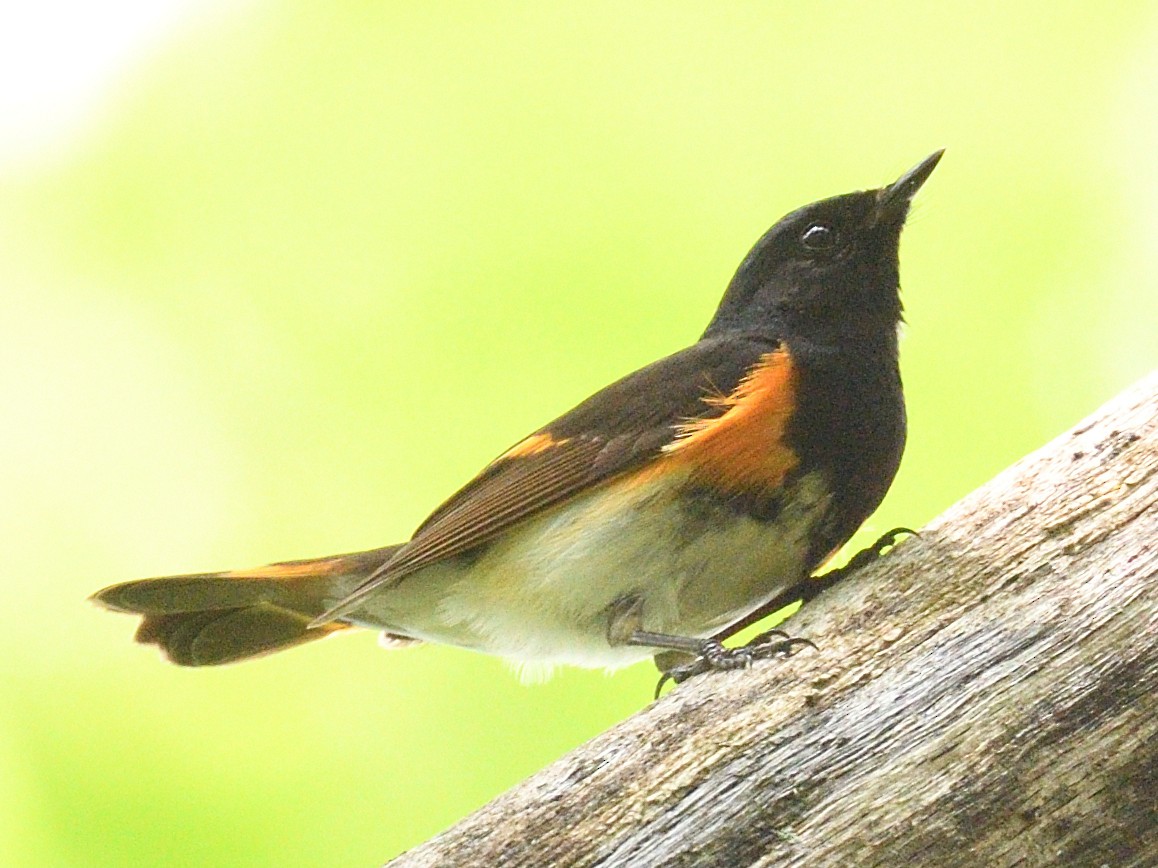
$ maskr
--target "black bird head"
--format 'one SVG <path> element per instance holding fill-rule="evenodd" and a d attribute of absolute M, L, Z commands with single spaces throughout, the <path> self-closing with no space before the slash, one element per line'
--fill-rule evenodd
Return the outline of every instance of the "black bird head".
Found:
<path fill-rule="evenodd" d="M 784 217 L 762 236 L 738 268 L 704 336 L 734 331 L 788 333 L 826 343 L 843 337 L 894 331 L 901 317 L 898 263 L 899 238 L 913 197 L 937 165 L 944 151 L 936 151 L 888 187 L 833 197 L 810 204 Z"/>

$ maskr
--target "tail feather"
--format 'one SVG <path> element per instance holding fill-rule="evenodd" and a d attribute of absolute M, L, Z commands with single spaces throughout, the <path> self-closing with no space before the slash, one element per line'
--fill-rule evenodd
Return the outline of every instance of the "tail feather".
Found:
<path fill-rule="evenodd" d="M 91 599 L 110 609 L 144 616 L 134 638 L 140 643 L 157 645 L 169 660 L 183 666 L 217 665 L 252 658 L 321 638 L 353 626 L 339 621 L 310 628 L 310 621 L 325 610 L 327 604 L 361 581 L 389 557 L 392 547 L 370 551 L 313 560 L 285 562 L 243 571 L 175 576 L 126 582 L 100 590 Z"/>
<path fill-rule="evenodd" d="M 337 623 L 311 629 L 306 627 L 308 621 L 299 615 L 259 604 L 250 607 L 171 614 L 151 614 L 145 616 L 135 635 L 137 643 L 158 645 L 170 661 L 182 666 L 200 666 L 224 664 L 257 657 L 320 638 L 351 626 Z"/>

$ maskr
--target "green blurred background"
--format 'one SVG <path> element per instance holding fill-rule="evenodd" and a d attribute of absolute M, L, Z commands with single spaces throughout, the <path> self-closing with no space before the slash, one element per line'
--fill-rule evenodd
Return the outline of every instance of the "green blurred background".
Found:
<path fill-rule="evenodd" d="M 64 3 L 29 32 L 8 25 L 4 39 L 28 62 L 4 61 L 5 93 L 46 107 L 44 80 L 72 75 L 86 86 L 64 122 L 11 121 L 0 160 L 0 510 L 6 626 L 0 639 L 0 865 L 371 866 L 417 843 L 648 702 L 655 675 L 646 665 L 612 675 L 568 670 L 543 686 L 524 687 L 500 661 L 444 648 L 382 653 L 370 634 L 344 637 L 243 666 L 181 671 L 131 643 L 132 621 L 87 606 L 86 594 L 121 578 L 234 567 L 370 547 L 404 538 L 429 510 L 503 448 L 611 379 L 695 339 L 748 245 L 782 213 L 816 198 L 887 182 L 938 146 L 949 152 L 922 194 L 901 249 L 908 323 L 902 353 L 912 426 L 907 456 L 891 495 L 858 540 L 897 524 L 920 525 L 1003 467 L 1067 427 L 1158 364 L 1158 17 L 1153 3 L 888 4 L 337 2 L 189 3 L 113 5 L 129 30 L 152 15 L 101 80 L 85 71 L 85 51 L 121 44 L 85 4 Z"/>

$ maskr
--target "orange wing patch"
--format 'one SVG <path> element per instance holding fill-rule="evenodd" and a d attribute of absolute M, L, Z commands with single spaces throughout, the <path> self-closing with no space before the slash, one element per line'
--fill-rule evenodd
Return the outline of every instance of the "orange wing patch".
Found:
<path fill-rule="evenodd" d="M 320 577 L 338 572 L 345 565 L 345 559 L 340 557 L 283 562 L 252 568 L 221 573 L 218 577 L 233 579 L 288 580 Z"/>
<path fill-rule="evenodd" d="M 556 439 L 548 433 L 538 433 L 525 438 L 500 456 L 499 461 L 535 455 L 566 442 L 566 439 Z"/>
<path fill-rule="evenodd" d="M 675 441 L 663 448 L 668 460 L 660 463 L 676 462 L 687 466 L 692 476 L 710 484 L 730 490 L 771 489 L 777 487 L 798 462 L 798 455 L 784 443 L 784 434 L 795 407 L 796 374 L 790 354 L 784 348 L 763 355 L 729 396 L 704 398 L 706 403 L 725 408 L 723 414 L 714 418 L 693 420 L 679 427 Z"/>

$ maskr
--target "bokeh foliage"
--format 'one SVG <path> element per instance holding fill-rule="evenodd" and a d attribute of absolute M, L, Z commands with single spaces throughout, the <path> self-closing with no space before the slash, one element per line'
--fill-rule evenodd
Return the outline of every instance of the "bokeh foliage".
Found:
<path fill-rule="evenodd" d="M 508 444 L 608 381 L 695 338 L 746 247 L 780 214 L 815 198 L 887 182 L 938 146 L 949 152 L 923 193 L 901 250 L 909 325 L 902 349 L 912 433 L 900 479 L 861 539 L 899 523 L 917 525 L 1129 384 L 1158 361 L 1158 256 L 1152 243 L 1158 229 L 1158 18 L 1140 1 L 1097 9 L 1086 3 L 881 4 L 413 2 L 325 3 L 266 1 L 218 11 L 179 34 L 125 80 L 101 119 L 55 163 L 0 175 L 0 492 L 7 623 L 0 652 L 0 860 L 6 865 L 370 865 L 413 845 L 647 702 L 655 675 L 644 665 L 615 675 L 566 671 L 544 686 L 523 687 L 498 660 L 433 647 L 385 655 L 368 635 L 342 638 L 241 667 L 179 671 L 129 643 L 130 621 L 88 608 L 84 596 L 114 580 L 354 550 L 404 538 L 425 513 Z"/>

